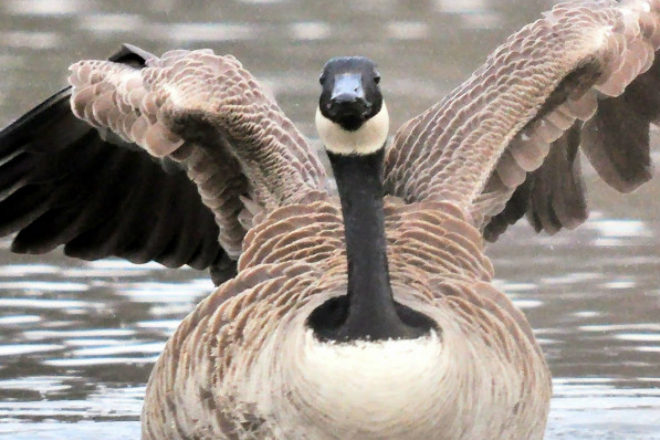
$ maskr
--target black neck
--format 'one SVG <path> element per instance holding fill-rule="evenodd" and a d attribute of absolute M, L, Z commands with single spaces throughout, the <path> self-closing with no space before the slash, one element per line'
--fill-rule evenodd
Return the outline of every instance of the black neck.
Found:
<path fill-rule="evenodd" d="M 383 207 L 383 188 L 380 176 L 384 152 L 384 148 L 373 154 L 344 156 L 329 153 L 339 192 L 344 219 L 346 247 L 348 264 L 348 288 L 347 295 L 330 300 L 314 311 L 310 318 L 310 323 L 320 337 L 341 341 L 361 339 L 378 340 L 400 338 L 414 338 L 426 333 L 433 325 L 427 317 L 394 301 L 389 276 L 387 256 Z"/>

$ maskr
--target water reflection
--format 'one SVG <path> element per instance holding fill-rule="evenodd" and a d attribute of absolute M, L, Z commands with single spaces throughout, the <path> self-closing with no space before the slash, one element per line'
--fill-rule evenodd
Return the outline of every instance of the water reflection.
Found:
<path fill-rule="evenodd" d="M 517 2 L 512 0 L 341 1 L 312 4 L 298 0 L 253 0 L 191 3 L 180 0 L 125 1 L 39 0 L 0 0 L 0 124 L 5 124 L 63 85 L 68 64 L 82 57 L 105 57 L 122 42 L 132 42 L 158 54 L 173 47 L 212 47 L 222 53 L 232 53 L 270 87 L 286 111 L 306 134 L 313 135 L 312 117 L 318 91 L 317 76 L 327 57 L 358 52 L 378 60 L 395 127 L 429 106 L 470 73 L 499 40 L 552 5 L 550 1 Z M 656 181 L 626 199 L 591 181 L 592 221 L 575 232 L 536 237 L 525 224 L 516 227 L 488 251 L 495 261 L 499 284 L 529 316 L 557 378 L 548 439 L 659 439 L 660 320 L 660 276 L 660 181 Z M 37 258 L 9 254 L 7 239 L 0 241 L 0 421 L 0 438 L 23 439 L 46 438 L 138 438 L 138 420 L 145 384 L 153 362 L 179 321 L 212 287 L 207 275 L 188 270 L 169 272 L 154 264 L 138 266 L 122 261 L 79 262 L 54 254 Z"/>
<path fill-rule="evenodd" d="M 543 302 L 541 307 L 528 308 L 524 310 L 535 325 L 537 335 L 543 343 L 555 377 L 604 377 L 612 381 L 636 378 L 638 386 L 657 387 L 658 369 L 657 333 L 658 329 L 657 308 L 660 303 L 657 272 L 660 262 L 660 225 L 656 222 L 644 222 L 636 220 L 594 220 L 573 233 L 556 237 L 535 239 L 528 229 L 519 228 L 513 236 L 490 249 L 495 258 L 498 276 L 505 280 L 503 288 L 512 293 L 513 301 L 532 299 Z M 507 256 L 513 246 L 517 251 L 515 258 Z"/>

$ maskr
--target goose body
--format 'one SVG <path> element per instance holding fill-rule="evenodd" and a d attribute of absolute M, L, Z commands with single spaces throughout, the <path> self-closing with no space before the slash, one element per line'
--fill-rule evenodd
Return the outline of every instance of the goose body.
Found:
<path fill-rule="evenodd" d="M 304 438 L 315 439 L 358 438 L 453 438 L 478 439 L 497 431 L 504 438 L 542 438 L 550 395 L 550 375 L 526 322 L 505 297 L 490 286 L 491 266 L 473 241 L 481 236 L 467 225 L 456 210 L 442 204 L 414 207 L 386 205 L 392 287 L 396 301 L 427 315 L 442 329 L 414 339 L 351 342 L 321 341 L 306 323 L 311 313 L 328 300 L 346 294 L 347 284 L 340 209 L 336 200 L 282 208 L 249 233 L 239 275 L 203 301 L 192 315 L 185 319 L 157 363 L 149 383 L 143 417 L 143 438 L 186 438 L 190 432 L 237 432 L 237 438 Z M 291 245 L 310 256 L 303 259 L 261 259 L 248 256 L 262 253 L 271 239 L 273 245 L 282 239 L 267 232 L 275 228 L 298 238 Z M 460 255 L 457 261 L 442 263 L 427 245 L 429 240 L 443 241 L 446 251 Z M 427 261 L 427 268 L 412 266 L 396 254 Z M 439 289 L 447 294 L 441 303 L 436 299 Z M 465 276 L 454 275 L 457 268 L 465 269 Z M 425 280 L 418 287 L 412 280 Z M 163 394 L 167 390 L 187 391 Z M 183 358 L 180 353 L 195 353 Z"/>
<path fill-rule="evenodd" d="M 45 252 L 61 244 L 70 255 L 91 259 L 114 254 L 137 262 L 155 260 L 171 266 L 210 267 L 219 286 L 182 321 L 155 365 L 148 384 L 142 418 L 142 439 L 339 439 L 542 440 L 551 398 L 550 373 L 526 317 L 493 284 L 493 267 L 484 253 L 484 238 L 492 240 L 525 214 L 539 231 L 574 227 L 587 217 L 577 150 L 581 147 L 603 179 L 617 190 L 630 191 L 650 178 L 648 127 L 660 117 L 660 64 L 654 56 L 660 45 L 660 1 L 584 1 L 562 4 L 509 38 L 461 87 L 399 129 L 391 145 L 386 145 L 388 118 L 374 63 L 358 57 L 332 59 L 325 67 L 316 122 L 337 179 L 339 198 L 325 188 L 325 172 L 304 138 L 249 72 L 233 56 L 218 56 L 207 50 L 167 52 L 160 58 L 129 45 L 106 61 L 82 61 L 71 66 L 70 85 L 0 132 L 0 234 L 18 232 L 13 245 L 18 252 Z M 117 187 L 111 193 L 95 183 L 99 174 Z M 621 119 L 637 130 L 629 135 L 610 122 Z"/>

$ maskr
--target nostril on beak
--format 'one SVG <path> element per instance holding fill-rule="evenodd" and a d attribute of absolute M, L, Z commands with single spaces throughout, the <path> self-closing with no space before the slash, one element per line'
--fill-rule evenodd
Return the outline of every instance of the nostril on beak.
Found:
<path fill-rule="evenodd" d="M 351 93 L 342 93 L 331 97 L 331 103 L 334 104 L 346 104 L 353 103 L 357 102 L 359 98 L 357 94 Z"/>

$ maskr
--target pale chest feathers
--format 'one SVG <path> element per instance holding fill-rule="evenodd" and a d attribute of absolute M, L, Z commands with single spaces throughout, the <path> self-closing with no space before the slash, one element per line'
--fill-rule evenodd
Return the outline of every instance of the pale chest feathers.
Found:
<path fill-rule="evenodd" d="M 484 440 L 489 432 L 507 432 L 519 423 L 531 423 L 532 414 L 515 414 L 515 408 L 523 391 L 523 376 L 505 374 L 510 368 L 495 356 L 489 357 L 481 342 L 469 341 L 458 326 L 449 324 L 442 333 L 434 332 L 425 337 L 409 340 L 363 341 L 341 344 L 318 341 L 310 330 L 287 331 L 287 338 L 269 337 L 255 361 L 238 369 L 248 373 L 231 381 L 238 392 L 237 399 L 253 412 L 254 417 L 263 421 L 258 436 L 275 439 L 344 440 L 394 439 L 401 440 Z"/>

